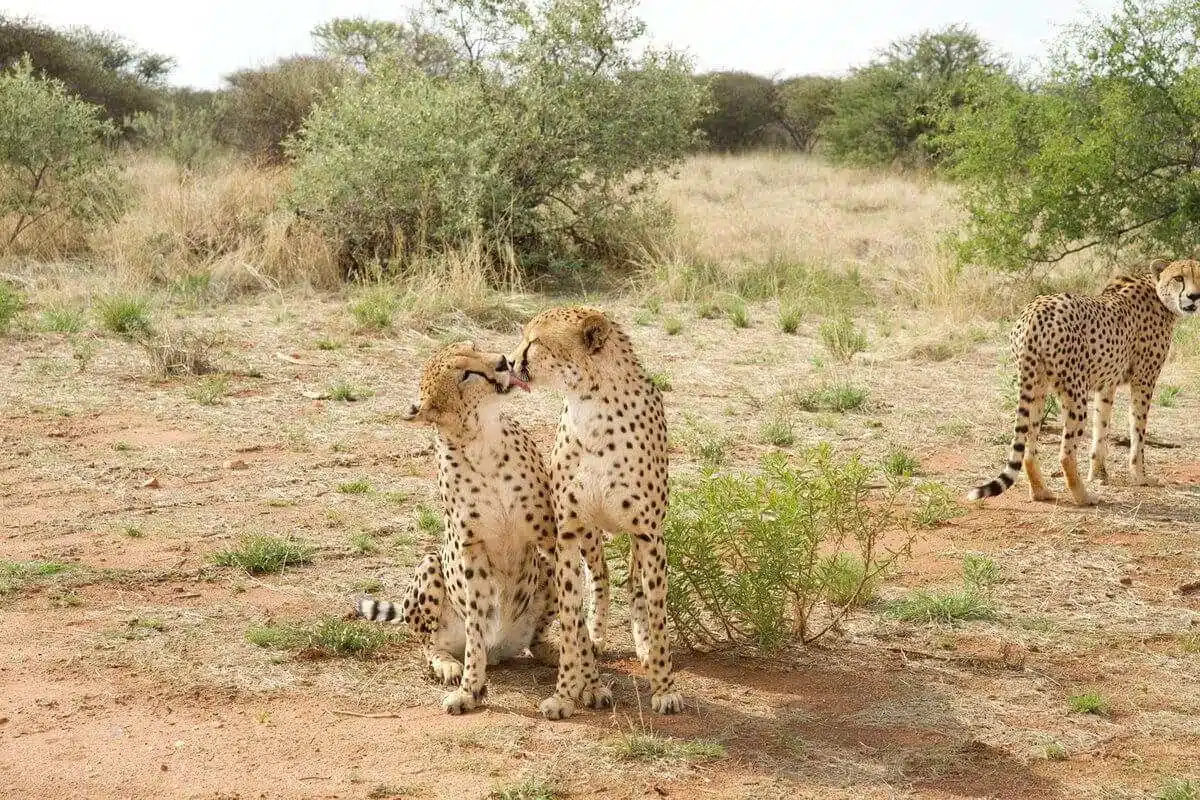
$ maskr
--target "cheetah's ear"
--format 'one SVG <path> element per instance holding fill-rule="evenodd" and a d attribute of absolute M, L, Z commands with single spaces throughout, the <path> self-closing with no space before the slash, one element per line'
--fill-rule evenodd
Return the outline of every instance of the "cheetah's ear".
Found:
<path fill-rule="evenodd" d="M 589 353 L 596 353 L 602 348 L 609 335 L 611 327 L 607 318 L 601 311 L 592 311 L 581 322 L 581 333 L 584 345 Z"/>
<path fill-rule="evenodd" d="M 1169 266 L 1170 262 L 1166 259 L 1159 258 L 1152 261 L 1150 267 L 1153 272 L 1156 276 L 1159 275 Z"/>

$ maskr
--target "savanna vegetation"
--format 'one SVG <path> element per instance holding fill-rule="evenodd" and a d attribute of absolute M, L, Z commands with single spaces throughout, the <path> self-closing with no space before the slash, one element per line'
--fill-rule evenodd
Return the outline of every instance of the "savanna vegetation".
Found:
<path fill-rule="evenodd" d="M 1021 68 L 966 25 L 906 33 L 843 76 L 699 73 L 685 52 L 651 45 L 632 0 L 443 0 L 397 20 L 334 18 L 314 29 L 312 50 L 228 75 L 215 92 L 171 87 L 172 59 L 109 33 L 0 17 L 0 347 L 5 363 L 2 496 L 11 509 L 0 583 L 8 650 L 38 677 L 2 689 L 33 758 L 0 765 L 17 787 L 119 794 L 129 758 L 138 762 L 136 789 L 153 795 L 163 774 L 197 791 L 303 794 L 320 786 L 351 797 L 628 797 L 618 772 L 651 794 L 687 797 L 1189 797 L 1196 792 L 1197 562 L 1198 327 L 1181 324 L 1150 424 L 1167 489 L 1105 488 L 1106 505 L 1092 512 L 1025 504 L 1017 489 L 987 508 L 962 505 L 959 490 L 1001 464 L 1016 398 L 1004 333 L 1020 306 L 1042 291 L 1095 290 L 1111 270 L 1151 256 L 1192 256 L 1200 223 L 1200 9 L 1185 0 L 1133 0 L 1062 30 L 1038 65 Z M 617 672 L 618 713 L 549 729 L 525 718 L 553 674 L 526 666 L 493 679 L 492 709 L 464 733 L 419 716 L 438 689 L 419 680 L 416 650 L 402 633 L 340 619 L 353 592 L 399 593 L 422 548 L 442 530 L 426 436 L 397 422 L 421 361 L 440 343 L 469 337 L 504 349 L 521 323 L 543 307 L 576 301 L 604 305 L 629 331 L 669 409 L 673 487 L 669 516 L 670 618 L 683 688 L 697 713 L 664 722 L 643 714 L 619 600 L 605 673 Z M 94 698 L 148 740 L 87 766 L 31 771 L 62 749 L 21 710 L 67 708 L 61 685 Z M 515 400 L 537 435 L 552 439 L 557 404 L 539 397 Z M 254 740 L 277 770 L 242 770 L 237 743 Z M 45 639 L 47 612 L 69 619 L 70 634 Z M 620 599 L 626 543 L 609 550 Z M 182 728 L 162 708 L 185 708 Z"/>

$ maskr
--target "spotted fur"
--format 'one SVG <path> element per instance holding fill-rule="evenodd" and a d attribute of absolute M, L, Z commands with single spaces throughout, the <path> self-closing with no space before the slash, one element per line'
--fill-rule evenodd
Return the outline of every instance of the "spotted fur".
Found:
<path fill-rule="evenodd" d="M 1143 454 L 1147 417 L 1155 384 L 1168 353 L 1176 320 L 1194 314 L 1200 304 L 1200 261 L 1154 261 L 1150 272 L 1113 278 L 1096 297 L 1065 294 L 1038 297 L 1026 307 L 1012 333 L 1013 352 L 1018 364 L 1020 396 L 1013 440 L 1007 465 L 997 478 L 970 491 L 971 501 L 997 495 L 1012 486 L 1024 465 L 1033 501 L 1055 501 L 1056 495 L 1045 487 L 1037 459 L 1037 446 L 1047 390 L 1058 394 L 1064 419 L 1059 461 L 1074 503 L 1089 506 L 1098 502 L 1078 476 L 1075 449 L 1086 428 L 1089 396 L 1094 397 L 1096 408 L 1088 479 L 1106 483 L 1107 440 L 1115 389 L 1122 384 L 1130 385 L 1130 468 L 1132 485 L 1152 484 L 1145 474 Z"/>
<path fill-rule="evenodd" d="M 603 647 L 608 611 L 608 586 L 603 554 L 605 535 L 630 535 L 631 622 L 635 649 L 651 680 L 651 708 L 663 714 L 682 711 L 682 698 L 675 689 L 666 624 L 667 570 L 662 525 L 668 502 L 668 464 L 666 422 L 662 397 L 642 368 L 627 335 L 599 309 L 580 307 L 551 309 L 530 320 L 512 360 L 515 374 L 532 386 L 557 389 L 567 396 L 550 463 L 557 528 L 557 581 L 561 629 L 560 663 L 555 693 L 539 706 L 547 719 L 570 717 L 577 703 L 598 709 L 612 704 L 611 690 L 600 684 L 597 659 Z M 587 563 L 595 581 L 597 600 L 590 627 L 585 619 L 583 562 Z"/>
<path fill-rule="evenodd" d="M 498 412 L 497 397 L 521 382 L 513 378 L 505 355 L 477 352 L 469 341 L 446 347 L 430 359 L 423 372 L 419 402 L 411 406 L 405 419 L 436 428 L 439 490 L 445 521 L 445 535 L 437 552 L 425 556 L 401 605 L 360 597 L 356 610 L 365 618 L 383 622 L 405 622 L 423 644 L 429 668 L 444 684 L 459 686 L 443 699 L 444 710 L 456 715 L 475 708 L 486 695 L 486 665 L 532 650 L 534 655 L 554 664 L 558 648 L 547 636 L 557 611 L 553 577 L 555 537 L 549 478 L 534 440 L 515 420 Z"/>

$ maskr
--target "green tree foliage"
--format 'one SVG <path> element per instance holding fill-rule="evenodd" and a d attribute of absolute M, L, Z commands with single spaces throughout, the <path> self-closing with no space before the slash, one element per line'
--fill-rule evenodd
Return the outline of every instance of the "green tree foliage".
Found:
<path fill-rule="evenodd" d="M 968 28 L 952 25 L 938 32 L 926 32 L 892 43 L 875 61 L 855 71 L 842 85 L 833 102 L 832 113 L 822 130 L 829 154 L 838 161 L 866 165 L 895 163 L 923 165 L 940 159 L 939 141 L 958 110 L 968 106 L 980 77 L 1003 75 L 1003 66 L 992 56 L 989 46 Z"/>
<path fill-rule="evenodd" d="M 549 258 L 620 258 L 629 244 L 629 232 L 659 209 L 648 191 L 656 174 L 674 165 L 692 148 L 703 95 L 682 55 L 648 49 L 634 56 L 644 25 L 631 16 L 632 0 L 508 0 L 496 3 L 453 0 L 429 18 L 430 30 L 457 45 L 454 77 L 437 79 L 405 60 L 377 60 L 363 80 L 347 83 L 313 113 L 292 148 L 297 164 L 293 203 L 346 244 L 345 254 L 353 266 L 478 241 L 493 255 L 512 247 L 527 266 Z"/>
<path fill-rule="evenodd" d="M 1069 254 L 1098 246 L 1111 252 L 1123 246 L 1147 252 L 1193 253 L 1200 236 L 1200 8 L 1190 0 L 1126 0 L 1111 18 L 1075 27 L 1058 42 L 1046 74 L 1024 89 L 995 80 L 984 85 L 986 101 L 961 116 L 948 143 L 952 156 L 952 173 L 964 182 L 964 199 L 971 216 L 962 246 L 962 256 L 1013 269 L 1039 262 L 1054 262 Z"/>
<path fill-rule="evenodd" d="M 283 141 L 298 131 L 315 104 L 326 96 L 345 79 L 345 70 L 332 60 L 310 56 L 285 58 L 266 68 L 241 70 L 225 78 L 229 88 L 219 126 L 221 139 L 267 163 L 278 163 L 284 159 Z"/>
<path fill-rule="evenodd" d="M 702 77 L 711 93 L 712 103 L 708 113 L 701 119 L 700 124 L 709 145 L 713 149 L 726 152 L 743 150 L 758 145 L 763 140 L 765 129 L 779 121 L 778 98 L 775 83 L 769 78 L 745 72 L 717 72 Z"/>
<path fill-rule="evenodd" d="M 340 60 L 361 73 L 367 70 L 380 57 L 404 60 L 432 77 L 447 77 L 453 72 L 457 59 L 453 46 L 441 35 L 427 29 L 418 16 L 414 16 L 406 23 L 368 19 L 360 17 L 335 19 L 314 28 L 313 36 L 322 55 Z"/>
<path fill-rule="evenodd" d="M 197 103 L 185 98 L 168 101 L 156 112 L 141 112 L 135 115 L 129 125 L 137 135 L 140 144 L 165 154 L 182 170 L 193 170 L 203 166 L 213 158 L 218 150 L 217 135 L 217 105 L 210 103 Z"/>
<path fill-rule="evenodd" d="M 73 96 L 59 80 L 38 77 L 28 56 L 0 74 L 0 218 L 5 226 L 0 232 L 0 246 L 9 251 L 21 237 L 37 229 L 62 225 L 73 220 L 115 219 L 122 206 L 122 192 L 105 142 L 116 134 L 114 126 L 103 118 L 103 109 Z"/>
<path fill-rule="evenodd" d="M 158 101 L 158 89 L 174 62 L 164 55 L 140 50 L 116 35 L 80 27 L 59 31 L 34 21 L 0 16 L 0 68 L 12 67 L 27 53 L 36 72 L 60 80 L 69 91 L 90 103 L 103 107 L 108 118 L 118 123 L 136 113 L 154 110 Z"/>
<path fill-rule="evenodd" d="M 839 79 L 821 76 L 801 76 L 780 82 L 777 87 L 777 104 L 779 124 L 786 130 L 796 148 L 810 153 L 818 142 L 822 128 L 832 115 L 841 83 Z"/>

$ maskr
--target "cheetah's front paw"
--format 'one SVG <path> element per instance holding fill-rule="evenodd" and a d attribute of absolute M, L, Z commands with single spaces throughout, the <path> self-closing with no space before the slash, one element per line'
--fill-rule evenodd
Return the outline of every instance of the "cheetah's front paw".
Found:
<path fill-rule="evenodd" d="M 569 718 L 574 712 L 574 703 L 569 699 L 554 695 L 543 700 L 539 705 L 539 709 L 545 718 L 551 720 L 559 720 Z"/>
<path fill-rule="evenodd" d="M 448 686 L 457 685 L 461 682 L 463 667 L 461 663 L 453 658 L 443 657 L 434 657 L 429 663 L 431 674 L 444 685 Z"/>
<path fill-rule="evenodd" d="M 445 711 L 452 715 L 460 715 L 468 712 L 476 708 L 477 702 L 473 694 L 463 688 L 459 688 L 447 694 L 442 701 L 442 706 Z"/>
<path fill-rule="evenodd" d="M 594 709 L 612 708 L 614 702 L 611 690 L 605 686 L 597 685 L 581 692 L 580 703 L 586 707 Z"/>
<path fill-rule="evenodd" d="M 672 691 L 653 694 L 651 701 L 651 705 L 653 710 L 657 713 L 665 715 L 678 713 L 682 711 L 684 707 L 683 699 L 681 694 L 677 692 Z"/>

